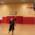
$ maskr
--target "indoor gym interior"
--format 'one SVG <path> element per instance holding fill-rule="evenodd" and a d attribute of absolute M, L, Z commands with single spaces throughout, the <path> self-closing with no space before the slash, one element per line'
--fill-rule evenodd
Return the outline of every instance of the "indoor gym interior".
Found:
<path fill-rule="evenodd" d="M 16 2 L 18 3 L 14 2 L 17 0 L 13 1 L 15 0 L 6 0 L 6 3 L 5 0 L 1 0 L 3 1 L 0 0 L 1 2 L 0 3 L 0 35 L 10 35 L 8 34 L 9 28 L 9 22 L 7 20 L 9 19 L 6 17 L 12 16 L 10 17 L 15 16 L 16 16 L 16 20 L 17 18 L 15 25 L 14 35 L 35 35 L 35 11 L 33 9 L 33 4 L 31 0 L 29 0 L 31 1 L 27 0 L 28 2 L 25 1 L 21 2 Z M 19 1 L 20 0 L 18 0 L 18 1 Z M 9 3 L 9 1 L 10 1 L 10 2 Z M 12 3 L 11 4 L 11 2 L 12 2 Z"/>

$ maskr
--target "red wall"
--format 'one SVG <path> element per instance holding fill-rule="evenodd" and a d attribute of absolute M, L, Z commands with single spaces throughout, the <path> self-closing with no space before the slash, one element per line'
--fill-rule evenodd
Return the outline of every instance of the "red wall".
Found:
<path fill-rule="evenodd" d="M 23 24 L 35 24 L 35 17 L 27 17 L 17 16 L 16 19 L 16 23 Z M 6 16 L 8 17 L 3 17 L 3 20 L 0 20 L 0 23 L 9 23 L 10 18 L 14 18 L 14 16 Z"/>
<path fill-rule="evenodd" d="M 34 19 L 33 17 L 23 17 L 23 23 L 26 24 L 34 24 L 34 21 L 33 23 Z"/>
<path fill-rule="evenodd" d="M 21 16 L 17 16 L 16 19 L 16 23 L 22 24 L 21 23 L 23 24 L 23 17 Z"/>

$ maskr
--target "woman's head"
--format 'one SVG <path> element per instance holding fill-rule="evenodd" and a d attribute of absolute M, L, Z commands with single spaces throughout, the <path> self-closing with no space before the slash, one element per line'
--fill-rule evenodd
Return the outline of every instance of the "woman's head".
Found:
<path fill-rule="evenodd" d="M 10 18 L 10 21 L 14 20 L 12 19 L 14 18 Z"/>

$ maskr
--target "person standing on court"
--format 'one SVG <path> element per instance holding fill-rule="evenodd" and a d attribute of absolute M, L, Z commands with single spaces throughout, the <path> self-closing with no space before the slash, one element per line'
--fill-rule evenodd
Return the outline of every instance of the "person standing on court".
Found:
<path fill-rule="evenodd" d="M 9 34 L 12 30 L 12 35 L 13 35 L 14 31 L 15 22 L 16 18 L 12 19 L 12 17 L 9 22 L 10 23 L 9 32 Z"/>

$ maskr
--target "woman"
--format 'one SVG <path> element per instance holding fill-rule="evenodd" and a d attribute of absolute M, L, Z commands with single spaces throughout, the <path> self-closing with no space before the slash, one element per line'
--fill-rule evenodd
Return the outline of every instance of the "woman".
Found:
<path fill-rule="evenodd" d="M 17 19 L 12 19 L 9 21 L 10 25 L 9 32 L 12 31 L 12 35 L 13 35 L 14 30 L 15 20 Z"/>

